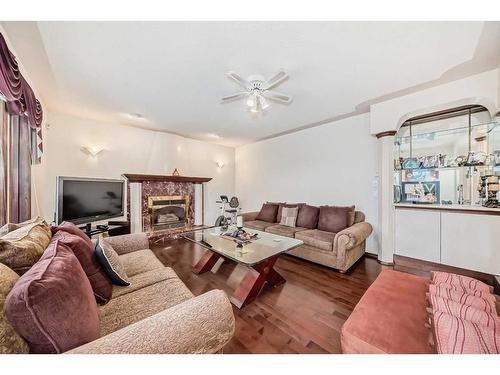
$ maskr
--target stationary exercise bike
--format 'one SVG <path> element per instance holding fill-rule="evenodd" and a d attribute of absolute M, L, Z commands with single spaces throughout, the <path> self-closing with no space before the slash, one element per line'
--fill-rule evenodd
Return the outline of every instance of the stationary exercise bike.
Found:
<path fill-rule="evenodd" d="M 234 196 L 229 201 L 227 196 L 221 194 L 220 201 L 215 202 L 221 204 L 220 210 L 220 216 L 216 220 L 215 225 L 216 227 L 221 226 L 225 227 L 231 225 L 236 225 L 236 219 L 238 212 L 242 209 L 239 206 L 239 202 L 238 198 Z M 225 208 L 228 204 L 230 208 Z"/>

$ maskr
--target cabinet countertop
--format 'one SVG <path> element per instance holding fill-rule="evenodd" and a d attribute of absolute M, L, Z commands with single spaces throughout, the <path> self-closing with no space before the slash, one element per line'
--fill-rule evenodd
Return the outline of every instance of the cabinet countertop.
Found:
<path fill-rule="evenodd" d="M 432 210 L 451 211 L 465 213 L 470 213 L 490 215 L 500 215 L 500 208 L 491 208 L 485 207 L 478 205 L 463 205 L 453 204 L 449 205 L 443 204 L 423 204 L 401 203 L 395 203 L 394 206 L 397 210 L 398 208 L 407 209 L 413 209 Z"/>

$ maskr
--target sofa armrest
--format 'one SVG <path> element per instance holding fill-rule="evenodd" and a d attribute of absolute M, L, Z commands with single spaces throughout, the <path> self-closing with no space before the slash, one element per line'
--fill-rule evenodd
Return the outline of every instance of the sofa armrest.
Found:
<path fill-rule="evenodd" d="M 257 211 L 255 212 L 242 213 L 241 215 L 243 218 L 243 222 L 256 220 L 257 215 L 258 217 L 259 211 Z"/>
<path fill-rule="evenodd" d="M 135 234 L 129 234 L 118 236 L 106 237 L 105 241 L 112 246 L 115 251 L 120 255 L 126 254 L 132 252 L 149 248 L 149 241 L 146 233 L 137 233 Z"/>
<path fill-rule="evenodd" d="M 366 222 L 359 222 L 343 230 L 336 234 L 334 242 L 334 247 L 337 251 L 341 249 L 348 250 L 352 249 L 359 245 L 369 237 L 373 230 L 372 225 Z"/>
<path fill-rule="evenodd" d="M 229 300 L 224 292 L 220 290 L 213 290 L 202 295 L 195 297 L 152 316 L 67 352 L 71 354 L 194 354 L 217 353 L 233 336 L 235 327 L 234 314 Z"/>

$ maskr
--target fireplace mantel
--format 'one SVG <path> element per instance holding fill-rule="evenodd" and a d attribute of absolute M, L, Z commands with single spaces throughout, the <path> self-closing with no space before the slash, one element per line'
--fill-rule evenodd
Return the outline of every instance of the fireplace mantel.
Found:
<path fill-rule="evenodd" d="M 145 181 L 168 182 L 183 182 L 188 183 L 201 184 L 209 181 L 213 178 L 199 177 L 178 176 L 158 175 L 134 174 L 122 174 L 128 181 L 128 182 L 141 183 Z"/>

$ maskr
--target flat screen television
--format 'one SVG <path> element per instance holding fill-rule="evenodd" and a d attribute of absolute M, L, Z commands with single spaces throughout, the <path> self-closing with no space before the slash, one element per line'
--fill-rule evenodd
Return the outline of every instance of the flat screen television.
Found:
<path fill-rule="evenodd" d="M 57 203 L 56 216 L 56 222 L 68 221 L 78 224 L 94 222 L 124 216 L 124 180 L 80 178 L 58 176 L 57 180 L 56 199 Z"/>

